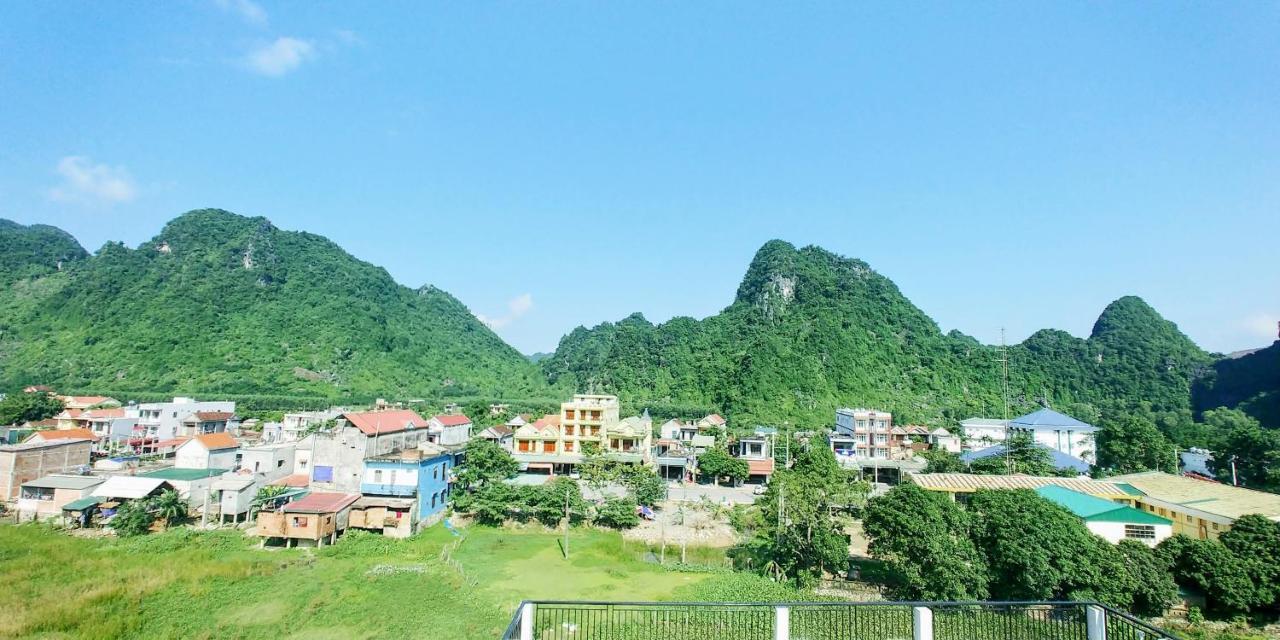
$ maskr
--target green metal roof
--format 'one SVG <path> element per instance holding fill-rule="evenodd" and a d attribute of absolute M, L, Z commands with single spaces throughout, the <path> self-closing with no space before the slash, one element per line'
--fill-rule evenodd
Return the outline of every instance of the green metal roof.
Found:
<path fill-rule="evenodd" d="M 1115 482 L 1114 485 L 1126 493 L 1133 496 L 1138 497 L 1145 496 L 1146 494 L 1130 484 Z"/>
<path fill-rule="evenodd" d="M 1121 504 L 1054 485 L 1046 485 L 1035 490 L 1039 495 L 1067 509 L 1077 516 L 1088 522 L 1121 522 L 1139 524 L 1158 524 L 1168 525 L 1173 524 L 1170 520 Z"/>
<path fill-rule="evenodd" d="M 104 499 L 98 496 L 88 496 L 65 504 L 62 508 L 63 511 L 81 511 L 89 507 L 98 504 Z"/>
<path fill-rule="evenodd" d="M 181 481 L 190 481 L 219 476 L 224 474 L 229 470 L 223 469 L 198 469 L 176 468 L 165 468 L 138 474 L 141 477 L 154 478 L 166 480 Z"/>

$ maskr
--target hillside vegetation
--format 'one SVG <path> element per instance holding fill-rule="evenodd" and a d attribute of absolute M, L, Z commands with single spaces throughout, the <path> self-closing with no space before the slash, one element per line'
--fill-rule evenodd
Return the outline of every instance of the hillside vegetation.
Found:
<path fill-rule="evenodd" d="M 977 415 L 997 416 L 1002 410 L 1000 350 L 954 331 L 945 334 L 890 281 L 859 260 L 841 257 L 817 247 L 796 248 L 777 239 L 764 245 L 754 258 L 730 307 L 704 320 L 678 318 L 656 326 L 639 314 L 590 329 L 579 327 L 563 338 L 554 356 L 540 363 L 552 383 L 662 402 L 720 406 L 740 420 L 767 422 L 795 420 L 811 424 L 826 424 L 837 405 L 862 405 L 894 409 L 903 420 L 942 423 Z M 1057 405 L 1145 402 L 1156 410 L 1189 410 L 1191 382 L 1207 371 L 1214 359 L 1138 297 L 1124 297 L 1106 307 L 1087 340 L 1056 330 L 1042 330 L 1008 349 L 1012 411 L 1021 411 L 1045 400 Z"/>
<path fill-rule="evenodd" d="M 264 218 L 249 218 L 218 210 L 191 211 L 168 223 L 158 236 L 134 249 L 112 242 L 89 257 L 64 233 L 48 228 L 0 224 L 0 246 L 26 248 L 5 259 L 0 297 L 0 389 L 37 382 L 68 389 L 123 393 L 127 391 L 339 396 L 386 395 L 439 397 L 505 393 L 522 397 L 547 395 L 538 368 L 477 320 L 456 298 L 429 285 L 414 290 L 397 284 L 384 269 L 356 259 L 328 240 L 312 234 L 279 230 Z M 69 258 L 60 271 L 55 266 L 59 256 Z"/>

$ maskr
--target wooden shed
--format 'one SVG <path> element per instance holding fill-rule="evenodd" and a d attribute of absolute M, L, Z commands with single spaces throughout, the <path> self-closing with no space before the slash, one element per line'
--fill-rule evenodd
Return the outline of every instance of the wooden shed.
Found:
<path fill-rule="evenodd" d="M 347 528 L 352 504 L 361 497 L 357 494 L 319 492 L 311 493 L 296 501 L 284 505 L 277 510 L 259 512 L 257 523 L 257 535 L 261 537 L 261 546 L 270 538 L 284 538 L 286 546 L 294 546 L 306 542 L 310 545 L 319 546 L 335 542 L 338 535 Z"/>

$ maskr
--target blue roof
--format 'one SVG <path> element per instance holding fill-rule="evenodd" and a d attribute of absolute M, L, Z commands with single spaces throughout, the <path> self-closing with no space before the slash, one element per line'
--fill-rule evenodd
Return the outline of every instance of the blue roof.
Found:
<path fill-rule="evenodd" d="M 1009 425 L 1014 428 L 1037 430 L 1055 430 L 1094 431 L 1096 427 L 1061 413 L 1048 408 L 1044 408 L 1012 420 Z"/>
<path fill-rule="evenodd" d="M 1071 469 L 1083 473 L 1087 473 L 1090 467 L 1089 463 L 1081 459 L 1043 445 L 1036 442 L 1034 446 L 1048 451 L 1050 455 L 1050 462 L 1057 469 Z M 966 452 L 961 455 L 961 461 L 968 463 L 981 459 L 997 455 L 1003 455 L 1005 451 L 1004 445 L 997 445 L 983 449 Z"/>

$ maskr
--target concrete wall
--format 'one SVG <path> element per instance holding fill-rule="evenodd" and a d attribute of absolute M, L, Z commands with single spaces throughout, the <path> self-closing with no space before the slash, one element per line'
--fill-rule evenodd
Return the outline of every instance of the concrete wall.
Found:
<path fill-rule="evenodd" d="M 354 427 L 349 426 L 331 433 L 316 435 L 311 455 L 308 473 L 313 485 L 320 489 L 359 493 L 365 459 L 390 453 L 397 450 L 414 449 L 420 443 L 428 440 L 427 429 L 420 429 L 376 436 L 367 436 Z M 318 473 L 324 468 L 331 469 L 332 479 L 328 481 L 318 480 Z"/>
<path fill-rule="evenodd" d="M 267 447 L 252 447 L 242 449 L 240 466 L 256 474 L 260 474 L 268 482 L 294 473 L 296 452 L 295 446 L 291 444 Z"/>

